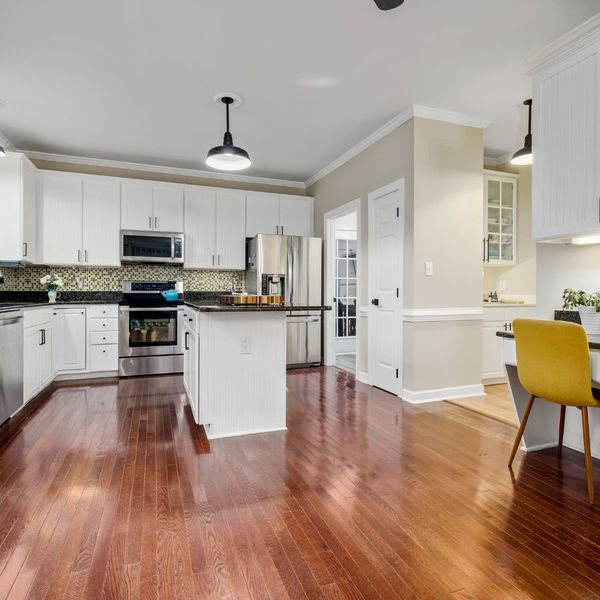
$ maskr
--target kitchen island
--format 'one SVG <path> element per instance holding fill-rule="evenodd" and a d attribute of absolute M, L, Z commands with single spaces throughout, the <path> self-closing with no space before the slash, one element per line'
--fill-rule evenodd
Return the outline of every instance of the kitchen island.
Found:
<path fill-rule="evenodd" d="M 184 313 L 184 383 L 196 423 L 204 426 L 208 439 L 286 430 L 286 314 L 296 312 L 331 310 L 329 306 L 249 305 L 224 305 L 213 303 L 186 301 Z"/>
<path fill-rule="evenodd" d="M 521 449 L 526 452 L 534 451 L 558 445 L 558 440 L 560 405 L 546 401 L 539 401 L 534 403 L 531 414 L 524 432 Z M 516 346 L 513 332 L 498 331 L 496 335 L 502 338 L 503 348 L 503 359 L 508 379 L 508 383 L 518 420 L 520 423 L 529 399 L 529 393 L 524 389 L 519 380 L 517 370 Z M 568 407 L 566 411 L 564 445 L 573 449 L 583 452 L 583 443 L 580 412 L 576 408 Z M 600 336 L 588 336 L 592 378 L 590 386 L 600 388 Z M 590 432 L 592 455 L 600 459 L 600 409 L 593 409 L 589 411 L 590 417 Z"/>

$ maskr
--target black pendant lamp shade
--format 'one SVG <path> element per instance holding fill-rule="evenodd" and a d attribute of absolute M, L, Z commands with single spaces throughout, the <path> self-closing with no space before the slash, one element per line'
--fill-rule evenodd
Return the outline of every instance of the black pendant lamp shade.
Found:
<path fill-rule="evenodd" d="M 532 165 L 532 145 L 531 122 L 532 99 L 524 100 L 524 105 L 528 107 L 529 114 L 528 115 L 528 132 L 524 141 L 524 147 L 517 151 L 513 156 L 511 160 L 511 164 L 516 165 Z"/>
<path fill-rule="evenodd" d="M 1 145 L 0 148 L 0 157 L 5 157 L 6 155 L 6 153 L 3 147 Z"/>
<path fill-rule="evenodd" d="M 218 170 L 235 171 L 246 169 L 251 165 L 251 161 L 247 152 L 243 149 L 234 145 L 232 136 L 229 130 L 229 107 L 235 100 L 229 96 L 225 96 L 220 99 L 225 104 L 226 110 L 226 130 L 223 141 L 223 145 L 215 147 L 209 150 L 205 161 L 208 166 Z"/>

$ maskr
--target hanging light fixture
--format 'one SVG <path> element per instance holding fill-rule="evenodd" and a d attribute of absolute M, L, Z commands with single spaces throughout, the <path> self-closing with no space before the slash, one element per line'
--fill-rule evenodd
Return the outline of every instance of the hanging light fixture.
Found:
<path fill-rule="evenodd" d="M 532 145 L 531 122 L 532 99 L 526 99 L 523 104 L 528 107 L 528 132 L 524 141 L 524 147 L 516 152 L 511 159 L 511 164 L 516 165 L 532 165 Z"/>
<path fill-rule="evenodd" d="M 226 107 L 226 130 L 223 141 L 223 145 L 215 147 L 209 150 L 205 161 L 208 166 L 218 170 L 235 171 L 246 169 L 251 165 L 251 161 L 247 152 L 243 149 L 234 145 L 232 135 L 229 130 L 229 111 L 230 105 L 234 104 L 234 98 L 228 95 L 217 97 Z"/>

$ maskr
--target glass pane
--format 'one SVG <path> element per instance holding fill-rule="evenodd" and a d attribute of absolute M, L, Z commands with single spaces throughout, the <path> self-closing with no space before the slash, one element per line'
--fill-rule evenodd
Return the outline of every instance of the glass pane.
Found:
<path fill-rule="evenodd" d="M 351 317 L 348 321 L 347 331 L 347 335 L 352 337 L 356 336 L 356 319 Z"/>
<path fill-rule="evenodd" d="M 357 285 L 356 280 L 348 280 L 348 287 L 347 289 L 349 298 L 356 298 L 357 296 Z"/>
<path fill-rule="evenodd" d="M 171 258 L 171 247 L 172 237 L 165 237 L 138 235 L 123 235 L 123 255 L 127 257 L 154 258 Z"/>
<path fill-rule="evenodd" d="M 129 318 L 129 347 L 152 346 L 164 346 L 177 345 L 177 313 L 174 311 L 165 312 L 148 310 L 148 311 L 131 312 Z"/>
<path fill-rule="evenodd" d="M 502 182 L 502 205 L 504 206 L 513 207 L 513 183 L 507 182 Z"/>
<path fill-rule="evenodd" d="M 347 255 L 347 240 L 337 240 L 337 257 L 340 258 L 345 258 Z"/>
<path fill-rule="evenodd" d="M 512 243 L 508 244 L 502 244 L 501 258 L 502 260 L 511 261 L 513 260 L 513 250 Z"/>
<path fill-rule="evenodd" d="M 343 337 L 345 336 L 346 324 L 346 320 L 344 319 L 337 319 L 336 330 L 336 335 L 339 337 Z"/>
<path fill-rule="evenodd" d="M 489 224 L 488 222 L 488 232 L 491 233 L 499 233 L 500 231 L 500 225 L 498 224 Z"/>
<path fill-rule="evenodd" d="M 500 240 L 498 235 L 489 235 L 489 260 L 498 260 L 500 256 Z"/>
<path fill-rule="evenodd" d="M 347 292 L 348 288 L 348 283 L 346 279 L 340 279 L 337 281 L 338 291 L 338 298 L 344 299 L 348 296 Z"/>
<path fill-rule="evenodd" d="M 348 257 L 351 258 L 355 258 L 357 255 L 357 244 L 356 240 L 349 240 L 347 241 L 348 245 Z"/>
<path fill-rule="evenodd" d="M 357 301 L 355 298 L 354 300 L 350 300 L 348 304 L 347 311 L 349 317 L 356 317 L 356 309 Z"/>
<path fill-rule="evenodd" d="M 337 262 L 337 276 L 340 277 L 346 277 L 347 275 L 347 266 L 348 262 L 344 259 L 338 259 Z"/>
<path fill-rule="evenodd" d="M 349 260 L 348 263 L 348 272 L 347 270 L 348 277 L 355 278 L 356 276 L 356 269 L 357 261 L 355 260 Z"/>
<path fill-rule="evenodd" d="M 488 180 L 488 204 L 498 206 L 500 205 L 500 188 L 499 181 L 493 180 Z"/>
<path fill-rule="evenodd" d="M 337 304 L 337 316 L 340 317 L 345 317 L 347 314 L 347 307 L 346 305 L 343 301 L 338 299 Z"/>

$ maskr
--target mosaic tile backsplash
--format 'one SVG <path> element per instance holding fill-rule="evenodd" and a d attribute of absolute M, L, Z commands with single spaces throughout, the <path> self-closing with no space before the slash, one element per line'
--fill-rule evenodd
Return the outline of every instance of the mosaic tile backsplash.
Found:
<path fill-rule="evenodd" d="M 231 290 L 232 280 L 237 290 L 243 289 L 244 272 L 238 271 L 222 271 L 186 270 L 180 267 L 145 265 L 124 265 L 119 268 L 40 267 L 34 266 L 3 268 L 0 271 L 4 277 L 4 284 L 0 284 L 0 291 L 35 291 L 43 289 L 39 281 L 45 274 L 52 273 L 62 277 L 65 284 L 64 291 L 84 290 L 89 291 L 121 291 L 121 280 L 182 280 L 186 291 L 210 291 Z"/>

